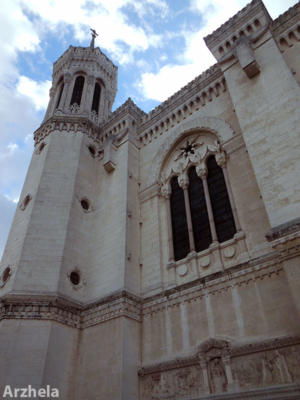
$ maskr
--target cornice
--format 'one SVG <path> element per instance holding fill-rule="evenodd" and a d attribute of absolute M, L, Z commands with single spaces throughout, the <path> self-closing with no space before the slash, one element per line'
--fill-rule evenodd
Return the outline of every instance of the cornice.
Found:
<path fill-rule="evenodd" d="M 135 122 L 134 123 L 137 127 L 140 123 L 140 122 L 145 114 L 132 100 L 131 98 L 128 98 L 124 104 L 123 104 L 111 114 L 107 120 L 101 125 L 101 129 L 105 138 L 112 135 L 117 136 L 122 133 L 125 128 L 128 129 L 128 122 L 132 125 L 132 121 L 126 121 L 127 117 L 131 116 Z"/>
<path fill-rule="evenodd" d="M 59 73 L 63 71 L 63 70 L 66 65 L 70 66 L 72 60 L 82 60 L 86 62 L 91 61 L 98 63 L 107 74 L 110 79 L 114 78 L 117 73 L 118 67 L 101 51 L 99 47 L 92 49 L 89 47 L 78 47 L 70 46 L 59 58 L 53 65 L 53 81 Z"/>
<path fill-rule="evenodd" d="M 281 263 L 275 258 L 276 252 L 264 256 L 230 268 L 224 271 L 220 271 L 213 274 L 164 291 L 155 295 L 147 297 L 143 299 L 143 316 L 164 310 L 167 307 L 173 306 L 185 302 L 189 302 L 196 299 L 200 299 L 205 296 L 218 293 L 229 290 L 236 286 L 248 285 L 252 281 L 259 279 L 269 278 L 273 275 L 277 275 L 283 271 Z"/>
<path fill-rule="evenodd" d="M 141 299 L 126 291 L 121 291 L 101 299 L 85 306 L 72 300 L 61 297 L 49 295 L 36 295 L 10 294 L 0 299 L 0 320 L 5 319 L 16 319 L 51 320 L 76 328 L 82 329 L 119 317 L 125 317 L 140 322 L 141 320 Z"/>
<path fill-rule="evenodd" d="M 246 23 L 259 12 L 262 11 L 268 20 L 270 21 L 272 20 L 266 8 L 261 0 L 254 0 L 248 4 L 236 14 L 228 20 L 217 29 L 213 32 L 205 37 L 204 40 L 206 44 L 209 48 L 215 47 L 218 43 L 223 41 L 230 32 L 230 35 L 233 31 L 237 30 Z"/>
<path fill-rule="evenodd" d="M 289 235 L 297 233 L 300 233 L 300 218 L 297 218 L 287 223 L 283 224 L 280 225 L 271 229 L 271 231 L 266 234 L 266 236 L 267 240 L 271 242 L 272 241 L 283 238 Z"/>
<path fill-rule="evenodd" d="M 50 134 L 55 131 L 63 132 L 74 133 L 80 132 L 86 135 L 97 143 L 100 143 L 99 138 L 100 128 L 93 123 L 87 118 L 83 116 L 65 115 L 59 116 L 54 116 L 50 118 L 41 125 L 34 133 L 34 141 L 36 145 L 46 138 Z"/>
<path fill-rule="evenodd" d="M 143 119 L 143 121 L 139 129 L 140 133 L 146 130 L 167 114 L 171 112 L 178 107 L 183 105 L 183 103 L 190 99 L 215 81 L 219 78 L 223 78 L 222 72 L 218 64 L 214 64 L 186 85 L 176 92 L 170 97 L 148 113 Z"/>
<path fill-rule="evenodd" d="M 236 286 L 248 285 L 252 281 L 270 278 L 283 272 L 283 268 L 280 261 L 276 257 L 275 252 L 251 261 L 185 284 L 166 290 L 153 296 L 145 297 L 136 296 L 125 290 L 120 291 L 94 301 L 88 304 L 83 304 L 64 297 L 50 294 L 26 294 L 10 293 L 0 299 L 0 319 L 27 319 L 50 320 L 65 324 L 72 327 L 82 329 L 119 317 L 125 317 L 139 322 L 148 315 L 185 302 L 189 302 L 210 295 L 230 290 Z"/>
<path fill-rule="evenodd" d="M 272 23 L 271 28 L 273 32 L 277 35 L 282 33 L 283 32 L 287 29 L 294 25 L 295 22 L 299 22 L 300 7 L 300 3 L 299 2 L 294 5 L 294 6 L 290 7 L 287 11 L 277 17 Z"/>

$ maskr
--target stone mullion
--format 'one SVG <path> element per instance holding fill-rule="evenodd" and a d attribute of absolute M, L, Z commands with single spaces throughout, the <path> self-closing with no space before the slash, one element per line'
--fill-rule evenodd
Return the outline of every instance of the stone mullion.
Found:
<path fill-rule="evenodd" d="M 209 193 L 208 185 L 207 180 L 207 176 L 203 174 L 199 177 L 202 179 L 204 191 L 205 198 L 208 214 L 209 221 L 212 238 L 213 243 L 218 241 L 215 224 L 212 208 L 211 201 Z"/>
<path fill-rule="evenodd" d="M 168 241 L 168 248 L 169 262 L 174 262 L 174 256 L 173 237 L 172 228 L 171 207 L 170 198 L 171 194 L 171 190 L 168 185 L 164 185 L 162 188 L 161 193 L 164 198 L 165 198 L 167 215 L 167 221 Z"/>
<path fill-rule="evenodd" d="M 83 100 L 84 108 L 84 112 L 89 114 L 91 111 L 93 98 L 95 86 L 95 77 L 92 76 L 88 76 L 86 79 L 86 85 L 87 85 L 84 99 Z"/>
<path fill-rule="evenodd" d="M 187 220 L 188 232 L 189 237 L 190 251 L 195 251 L 195 246 L 193 230 L 191 213 L 190 204 L 189 198 L 188 187 L 189 182 L 187 177 L 178 177 L 178 182 L 180 187 L 183 189 L 185 206 Z"/>
<path fill-rule="evenodd" d="M 61 105 L 60 108 L 61 109 L 66 112 L 67 110 L 68 112 L 69 105 L 66 103 L 67 101 L 68 96 L 70 88 L 71 79 L 71 75 L 70 73 L 66 73 L 64 76 L 64 87 L 62 95 L 60 102 Z"/>
<path fill-rule="evenodd" d="M 173 238 L 171 216 L 171 212 L 170 195 L 167 199 L 166 197 L 167 215 L 167 219 L 168 237 L 168 247 L 169 257 L 169 261 L 172 262 L 174 261 L 174 255 Z"/>

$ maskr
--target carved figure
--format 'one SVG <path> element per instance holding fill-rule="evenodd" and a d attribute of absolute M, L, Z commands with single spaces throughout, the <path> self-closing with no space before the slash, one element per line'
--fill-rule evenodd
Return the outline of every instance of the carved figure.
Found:
<path fill-rule="evenodd" d="M 210 379 L 211 391 L 215 393 L 219 392 L 223 392 L 226 391 L 227 387 L 227 380 L 224 367 L 221 358 L 213 358 L 209 363 L 209 375 Z"/>

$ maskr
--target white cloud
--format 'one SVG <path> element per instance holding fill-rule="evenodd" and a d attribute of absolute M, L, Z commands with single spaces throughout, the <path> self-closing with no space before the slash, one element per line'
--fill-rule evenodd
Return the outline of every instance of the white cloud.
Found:
<path fill-rule="evenodd" d="M 190 9 L 200 14 L 204 19 L 203 26 L 196 32 L 190 32 L 187 30 L 181 32 L 186 44 L 184 52 L 178 56 L 178 64 L 168 64 L 164 66 L 156 73 L 151 73 L 147 72 L 143 74 L 137 84 L 145 99 L 150 99 L 163 101 L 202 72 L 215 63 L 216 61 L 206 46 L 203 39 L 207 35 L 211 33 L 235 14 L 249 2 L 246 0 L 230 0 L 226 1 L 220 0 L 190 0 Z M 297 2 L 294 0 L 288 0 L 284 2 L 280 0 L 265 0 L 265 4 L 272 17 L 275 18 L 289 7 Z"/>
<path fill-rule="evenodd" d="M 11 221 L 13 217 L 14 211 L 15 213 L 16 204 L 15 202 L 10 200 L 5 196 L 3 196 L 0 192 L 0 207 L 1 211 L 0 226 L 0 261 L 2 256 L 2 255 L 6 241 L 10 228 Z"/>
<path fill-rule="evenodd" d="M 18 93 L 27 97 L 32 101 L 36 109 L 37 110 L 41 110 L 46 109 L 49 99 L 49 90 L 51 86 L 51 81 L 47 80 L 43 82 L 37 82 L 25 76 L 20 76 L 17 85 L 17 91 Z"/>
<path fill-rule="evenodd" d="M 76 40 L 82 41 L 87 40 L 90 36 L 89 28 L 92 27 L 100 33 L 99 40 L 101 46 L 109 50 L 112 55 L 121 63 L 133 62 L 134 58 L 133 55 L 135 51 L 143 51 L 147 49 L 151 46 L 159 46 L 161 41 L 160 35 L 154 34 L 148 24 L 147 29 L 135 25 L 126 18 L 126 14 L 123 12 L 125 7 L 129 7 L 134 8 L 138 15 L 141 17 L 149 13 L 158 15 L 162 18 L 167 14 L 168 6 L 164 0 L 145 0 L 141 3 L 134 0 L 54 0 L 50 1 L 30 0 L 18 0 L 20 5 L 26 10 L 41 18 L 48 30 L 59 30 L 62 23 L 74 27 Z"/>

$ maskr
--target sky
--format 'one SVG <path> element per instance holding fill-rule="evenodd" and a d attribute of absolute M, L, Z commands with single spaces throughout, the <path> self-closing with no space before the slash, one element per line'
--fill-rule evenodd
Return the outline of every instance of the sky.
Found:
<path fill-rule="evenodd" d="M 148 112 L 216 62 L 204 44 L 203 37 L 209 34 L 245 6 L 249 2 L 244 0 L 59 0 L 0 0 L 0 192 L 0 259 L 2 254 L 33 150 L 33 133 L 41 124 L 48 102 L 52 71 L 52 65 L 69 46 L 90 46 L 90 28 L 95 28 L 99 35 L 95 43 L 118 67 L 118 92 L 113 106 L 113 110 L 120 106 L 129 96 L 143 111 Z M 295 4 L 296 0 L 265 0 L 264 3 L 273 19 Z"/>

